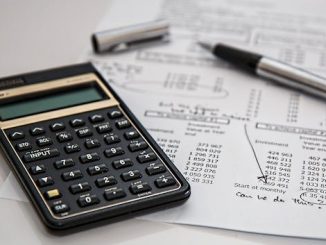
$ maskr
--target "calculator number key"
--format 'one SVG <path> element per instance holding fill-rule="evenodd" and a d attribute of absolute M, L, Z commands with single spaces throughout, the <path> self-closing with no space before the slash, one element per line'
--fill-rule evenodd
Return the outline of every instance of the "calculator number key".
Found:
<path fill-rule="evenodd" d="M 115 135 L 109 135 L 105 136 L 105 142 L 108 144 L 112 144 L 120 142 L 120 140 L 118 136 L 114 134 Z"/>
<path fill-rule="evenodd" d="M 70 167 L 75 165 L 74 161 L 72 160 L 74 159 L 61 159 L 63 160 L 56 161 L 54 164 L 54 165 L 56 169 L 60 169 Z"/>
<path fill-rule="evenodd" d="M 100 155 L 99 157 L 98 153 L 90 153 L 88 154 L 87 154 L 80 156 L 80 161 L 83 163 L 87 163 L 96 161 L 100 160 Z"/>
<path fill-rule="evenodd" d="M 89 182 L 85 182 L 76 184 L 70 186 L 69 188 L 72 194 L 80 193 L 85 192 L 91 190 L 91 186 L 87 183 Z"/>
<path fill-rule="evenodd" d="M 115 189 L 113 190 L 108 190 L 104 192 L 104 196 L 107 201 L 111 201 L 113 200 L 122 198 L 126 196 L 126 193 L 121 189 Z"/>
<path fill-rule="evenodd" d="M 139 172 L 141 171 L 136 170 L 132 170 L 121 174 L 121 178 L 125 181 L 128 181 L 138 179 L 142 177 L 141 173 Z"/>
<path fill-rule="evenodd" d="M 124 154 L 124 152 L 122 148 L 121 147 L 117 147 L 115 148 L 111 148 L 107 150 L 104 151 L 106 152 L 104 152 L 107 158 L 108 156 L 108 158 Z"/>
<path fill-rule="evenodd" d="M 66 172 L 62 174 L 62 177 L 64 181 L 68 181 L 76 179 L 82 178 L 83 176 L 80 170 L 73 170 L 75 171 Z"/>
<path fill-rule="evenodd" d="M 128 157 L 127 159 L 123 159 L 114 161 L 113 162 L 112 164 L 115 169 L 119 169 L 132 166 L 133 164 L 133 163 Z"/>
<path fill-rule="evenodd" d="M 93 205 L 100 203 L 100 202 L 99 198 L 95 195 L 91 195 L 89 196 L 83 196 L 78 199 L 78 203 L 80 207 L 85 207 Z"/>
<path fill-rule="evenodd" d="M 105 176 L 101 178 L 99 178 L 95 181 L 97 182 L 95 182 L 98 187 L 102 187 L 111 186 L 117 184 L 117 180 L 113 177 L 115 176 Z"/>
<path fill-rule="evenodd" d="M 107 166 L 104 164 L 99 164 L 101 165 L 97 165 L 89 167 L 87 170 L 90 175 L 95 175 L 107 172 L 108 170 Z"/>

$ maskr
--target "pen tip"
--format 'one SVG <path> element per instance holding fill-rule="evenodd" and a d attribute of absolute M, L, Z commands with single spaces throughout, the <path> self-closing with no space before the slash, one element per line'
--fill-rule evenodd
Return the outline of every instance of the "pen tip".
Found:
<path fill-rule="evenodd" d="M 214 45 L 215 44 L 210 43 L 210 42 L 198 40 L 197 43 L 203 48 L 210 51 L 213 51 Z"/>

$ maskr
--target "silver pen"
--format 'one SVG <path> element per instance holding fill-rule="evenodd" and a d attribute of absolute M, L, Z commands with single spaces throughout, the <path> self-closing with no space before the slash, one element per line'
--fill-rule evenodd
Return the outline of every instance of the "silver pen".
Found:
<path fill-rule="evenodd" d="M 210 51 L 214 55 L 259 76 L 270 79 L 283 85 L 294 88 L 313 95 L 326 99 L 326 78 L 317 75 L 274 59 L 266 57 L 256 53 L 250 52 L 232 47 L 221 43 L 213 44 L 206 42 L 200 41 L 199 44 L 204 48 Z"/>

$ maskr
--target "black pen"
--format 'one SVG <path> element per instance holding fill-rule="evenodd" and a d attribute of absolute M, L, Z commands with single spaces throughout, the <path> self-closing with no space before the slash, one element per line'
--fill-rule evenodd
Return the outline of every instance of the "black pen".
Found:
<path fill-rule="evenodd" d="M 322 77 L 304 70 L 262 55 L 232 47 L 221 43 L 213 44 L 206 42 L 200 41 L 199 44 L 216 56 L 233 64 L 259 76 L 270 79 L 281 84 L 321 97 L 326 99 L 326 79 Z"/>

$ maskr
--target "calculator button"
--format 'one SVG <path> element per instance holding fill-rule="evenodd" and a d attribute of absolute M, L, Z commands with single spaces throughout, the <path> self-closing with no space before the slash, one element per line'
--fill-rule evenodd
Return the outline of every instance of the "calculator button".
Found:
<path fill-rule="evenodd" d="M 126 193 L 121 189 L 116 189 L 114 190 L 108 190 L 104 192 L 104 196 L 107 201 L 111 201 L 113 200 L 122 198 L 126 196 Z"/>
<path fill-rule="evenodd" d="M 80 207 L 86 207 L 92 205 L 98 204 L 100 201 L 97 197 L 96 195 L 91 195 L 89 196 L 88 196 L 84 197 L 86 196 L 81 197 L 78 199 L 78 203 Z"/>
<path fill-rule="evenodd" d="M 73 139 L 72 135 L 70 133 L 62 132 L 64 133 L 59 133 L 57 136 L 57 138 L 60 143 L 69 141 Z"/>
<path fill-rule="evenodd" d="M 108 115 L 110 119 L 114 119 L 119 118 L 123 115 L 122 114 L 119 110 L 114 110 L 110 112 L 109 111 Z"/>
<path fill-rule="evenodd" d="M 112 144 L 117 143 L 121 141 L 117 135 L 109 135 L 105 136 L 105 142 L 108 144 Z"/>
<path fill-rule="evenodd" d="M 37 152 L 29 153 L 24 155 L 23 157 L 23 161 L 26 162 L 26 163 L 35 161 L 40 160 L 51 158 L 59 155 L 60 154 L 58 150 L 55 148 L 51 149 L 48 149 Z"/>
<path fill-rule="evenodd" d="M 131 131 L 129 131 L 124 134 L 125 139 L 130 140 L 135 139 L 139 137 L 139 133 L 137 131 L 133 130 Z"/>
<path fill-rule="evenodd" d="M 79 129 L 77 132 L 78 137 L 82 138 L 85 137 L 92 136 L 93 134 L 93 132 L 88 128 L 82 128 L 84 129 Z"/>
<path fill-rule="evenodd" d="M 169 177 L 158 178 L 160 179 L 155 180 L 155 185 L 159 188 L 161 188 L 173 185 L 176 183 L 175 179 L 171 176 L 167 176 Z"/>
<path fill-rule="evenodd" d="M 89 120 L 93 123 L 95 123 L 104 121 L 104 117 L 103 116 L 99 114 L 96 114 L 91 116 L 90 115 Z"/>
<path fill-rule="evenodd" d="M 25 136 L 23 132 L 21 131 L 16 131 L 14 132 L 9 135 L 10 139 L 15 140 L 19 139 L 23 139 Z"/>
<path fill-rule="evenodd" d="M 87 139 L 85 143 L 85 145 L 87 149 L 91 149 L 95 148 L 100 147 L 101 144 L 100 143 L 97 139 Z"/>
<path fill-rule="evenodd" d="M 56 169 L 61 169 L 69 167 L 76 165 L 75 164 L 73 160 L 74 159 L 69 158 L 71 159 L 63 159 L 55 162 L 54 165 Z"/>
<path fill-rule="evenodd" d="M 80 148 L 78 144 L 67 144 L 64 149 L 65 149 L 66 153 L 70 153 L 79 152 L 80 150 Z"/>
<path fill-rule="evenodd" d="M 144 182 L 142 183 L 134 184 L 130 186 L 130 189 L 131 193 L 136 194 L 137 194 L 149 191 L 152 189 L 148 183 Z"/>
<path fill-rule="evenodd" d="M 146 170 L 147 174 L 151 176 L 152 175 L 153 175 L 165 172 L 166 170 L 165 166 L 162 164 L 154 164 L 156 165 L 152 165 L 146 168 Z"/>
<path fill-rule="evenodd" d="M 88 168 L 87 170 L 90 175 L 94 175 L 104 173 L 108 171 L 108 169 L 106 165 L 104 164 L 99 164 L 101 165 L 97 165 L 89 167 Z"/>
<path fill-rule="evenodd" d="M 48 176 L 47 177 L 43 177 L 37 180 L 37 183 L 39 187 L 44 187 L 49 186 L 54 184 L 54 182 L 52 178 L 53 177 Z"/>
<path fill-rule="evenodd" d="M 117 180 L 113 177 L 115 176 L 103 176 L 105 177 L 98 178 L 95 183 L 99 187 L 104 187 L 113 185 L 117 184 Z"/>
<path fill-rule="evenodd" d="M 45 132 L 44 128 L 40 127 L 35 127 L 31 129 L 30 130 L 30 134 L 33 136 L 40 135 L 44 133 L 45 133 Z"/>
<path fill-rule="evenodd" d="M 44 173 L 46 170 L 45 166 L 42 164 L 39 165 L 31 166 L 30 169 L 31 174 L 36 175 L 42 173 Z"/>
<path fill-rule="evenodd" d="M 79 118 L 75 119 L 70 120 L 70 125 L 73 127 L 77 127 L 85 125 L 85 121 Z"/>
<path fill-rule="evenodd" d="M 120 120 L 116 122 L 116 127 L 119 129 L 124 129 L 130 127 L 131 125 L 129 121 L 125 119 L 121 120 Z"/>
<path fill-rule="evenodd" d="M 142 176 L 140 172 L 141 171 L 136 170 L 132 170 L 121 174 L 121 178 L 125 181 L 128 181 L 141 178 Z"/>
<path fill-rule="evenodd" d="M 64 181 L 68 181 L 76 179 L 82 178 L 83 176 L 80 170 L 73 170 L 75 171 L 66 172 L 62 174 L 62 177 Z"/>
<path fill-rule="evenodd" d="M 44 146 L 51 145 L 53 143 L 51 138 L 46 137 L 44 138 L 40 138 L 36 140 L 38 141 L 36 141 L 38 146 Z"/>
<path fill-rule="evenodd" d="M 88 154 L 87 154 L 80 156 L 80 161 L 83 163 L 87 163 L 96 161 L 100 160 L 100 155 L 99 157 L 98 153 L 90 153 Z"/>
<path fill-rule="evenodd" d="M 128 158 L 127 159 L 123 159 L 114 161 L 113 162 L 112 164 L 115 169 L 119 169 L 131 166 L 133 165 L 132 161 Z"/>
<path fill-rule="evenodd" d="M 112 128 L 109 123 L 105 123 L 105 124 L 98 125 L 96 128 L 97 132 L 100 134 L 110 132 L 112 131 Z"/>
<path fill-rule="evenodd" d="M 65 129 L 65 127 L 64 123 L 60 122 L 55 122 L 57 123 L 54 123 L 50 125 L 50 129 L 53 131 L 59 131 Z"/>
<path fill-rule="evenodd" d="M 63 204 L 58 204 L 53 206 L 52 209 L 52 211 L 56 214 L 60 214 L 66 212 L 70 210 L 69 206 L 67 204 L 61 203 Z"/>
<path fill-rule="evenodd" d="M 32 146 L 29 142 L 25 141 L 27 142 L 23 142 L 16 144 L 16 148 L 18 151 L 22 151 L 27 150 L 32 148 Z"/>
<path fill-rule="evenodd" d="M 158 159 L 157 158 L 157 156 L 153 153 L 144 153 L 146 154 L 142 154 L 137 156 L 137 160 L 141 163 L 144 163 Z"/>
<path fill-rule="evenodd" d="M 115 147 L 117 148 L 113 148 L 106 150 L 105 151 L 106 158 L 107 156 L 108 158 L 120 155 L 123 155 L 124 153 L 123 149 L 120 147 Z"/>
<path fill-rule="evenodd" d="M 89 182 L 85 182 L 76 184 L 70 186 L 69 188 L 72 194 L 74 194 L 84 192 L 91 190 L 91 186 L 87 183 Z"/>
<path fill-rule="evenodd" d="M 140 142 L 128 144 L 130 145 L 128 147 L 131 152 L 133 152 L 141 150 L 146 150 L 144 149 L 148 148 L 148 146 L 146 142 L 142 141 Z"/>
<path fill-rule="evenodd" d="M 53 189 L 45 192 L 45 197 L 49 200 L 61 197 L 61 194 L 59 190 L 57 189 Z"/>

